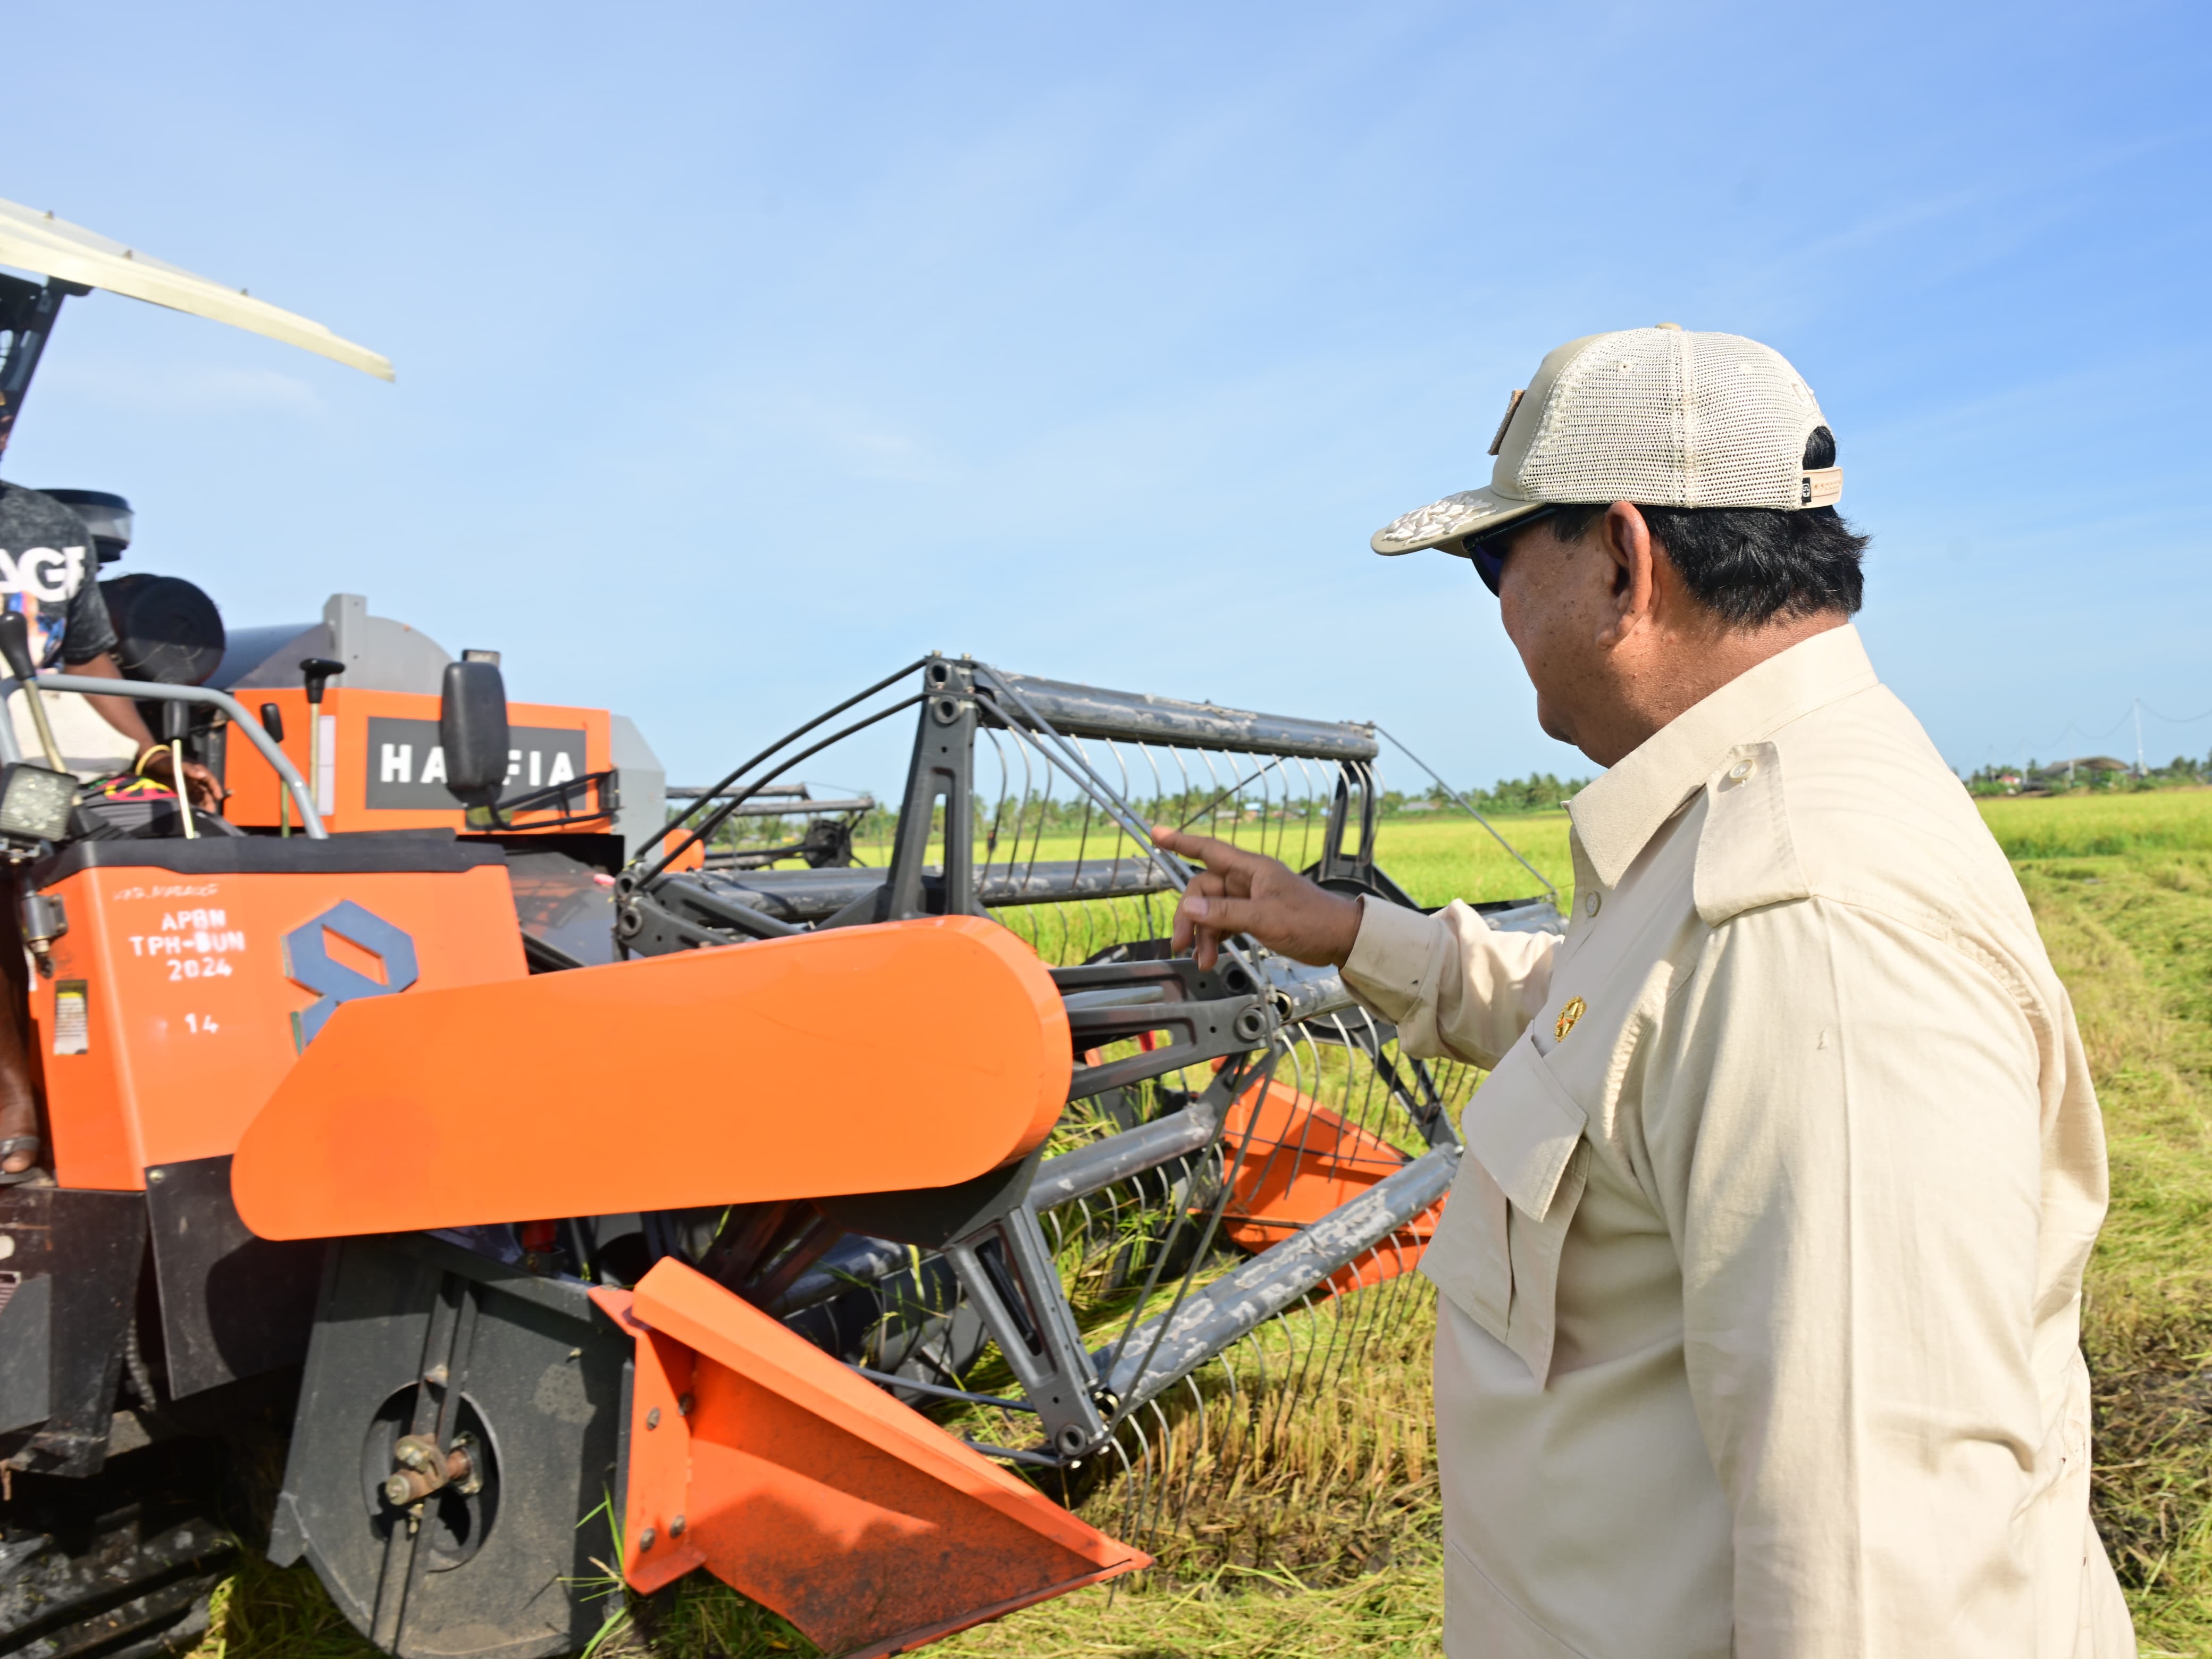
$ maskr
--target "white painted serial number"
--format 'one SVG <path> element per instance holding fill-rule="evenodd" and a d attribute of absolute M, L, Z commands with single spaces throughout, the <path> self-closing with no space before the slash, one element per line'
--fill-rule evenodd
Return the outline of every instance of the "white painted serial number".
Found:
<path fill-rule="evenodd" d="M 231 963 L 222 957 L 191 957 L 169 960 L 167 963 L 170 981 L 229 977 L 234 973 Z"/>
<path fill-rule="evenodd" d="M 227 975 L 232 971 L 225 963 L 217 973 L 214 964 L 222 957 L 243 952 L 248 946 L 245 931 L 228 927 L 226 910 L 219 908 L 196 908 L 164 913 L 160 933 L 127 936 L 136 957 L 170 959 L 171 980 Z"/>

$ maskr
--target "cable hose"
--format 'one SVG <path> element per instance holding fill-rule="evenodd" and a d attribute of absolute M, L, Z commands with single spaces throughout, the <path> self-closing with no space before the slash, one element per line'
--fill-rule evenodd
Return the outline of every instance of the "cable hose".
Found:
<path fill-rule="evenodd" d="M 149 1416 L 158 1414 L 161 1409 L 149 1367 L 143 1357 L 136 1312 L 126 1324 L 123 1355 L 125 1370 L 141 1410 Z"/>

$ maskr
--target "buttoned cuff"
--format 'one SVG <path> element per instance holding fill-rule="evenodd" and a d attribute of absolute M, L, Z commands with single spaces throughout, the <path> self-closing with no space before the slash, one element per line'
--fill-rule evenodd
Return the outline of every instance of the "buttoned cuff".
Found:
<path fill-rule="evenodd" d="M 1353 948 L 1341 970 L 1345 984 L 1370 1010 L 1392 1023 L 1398 1023 L 1433 988 L 1431 982 L 1447 929 L 1438 919 L 1370 896 L 1363 900 L 1361 921 Z"/>

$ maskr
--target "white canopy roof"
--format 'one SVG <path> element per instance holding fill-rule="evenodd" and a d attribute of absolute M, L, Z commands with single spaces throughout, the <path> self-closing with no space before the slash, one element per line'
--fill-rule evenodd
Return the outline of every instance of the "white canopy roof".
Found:
<path fill-rule="evenodd" d="M 392 363 L 380 355 L 342 338 L 319 324 L 144 254 L 46 213 L 0 199 L 0 264 L 100 289 L 224 323 L 318 354 L 388 381 L 394 378 Z"/>

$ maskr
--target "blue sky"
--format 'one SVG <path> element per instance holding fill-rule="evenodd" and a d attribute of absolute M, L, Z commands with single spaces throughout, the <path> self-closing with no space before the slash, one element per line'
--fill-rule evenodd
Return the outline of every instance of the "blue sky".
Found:
<path fill-rule="evenodd" d="M 2190 7 L 1102 6 L 21 5 L 7 8 L 12 86 L 0 191 L 303 312 L 396 360 L 395 386 L 220 327 L 105 295 L 71 303 L 6 459 L 15 480 L 121 489 L 140 514 L 131 564 L 198 580 L 235 625 L 313 617 L 326 592 L 355 590 L 447 645 L 501 648 L 513 694 L 629 712 L 687 780 L 927 647 L 972 651 L 1012 669 L 1296 714 L 1379 717 L 1458 781 L 1588 766 L 1544 736 L 1492 604 L 1460 560 L 1371 558 L 1365 537 L 1401 510 L 1489 478 L 1485 450 L 1508 392 L 1562 339 L 1664 319 L 1755 335 L 1796 362 L 1838 432 L 1849 514 L 1875 536 L 1863 628 L 1878 665 L 1954 762 L 2130 750 L 2136 697 L 2152 760 L 2212 749 L 2212 696 L 2203 477 L 2212 441 L 2205 14 Z M 902 743 L 853 761 L 843 781 L 889 787 Z"/>

